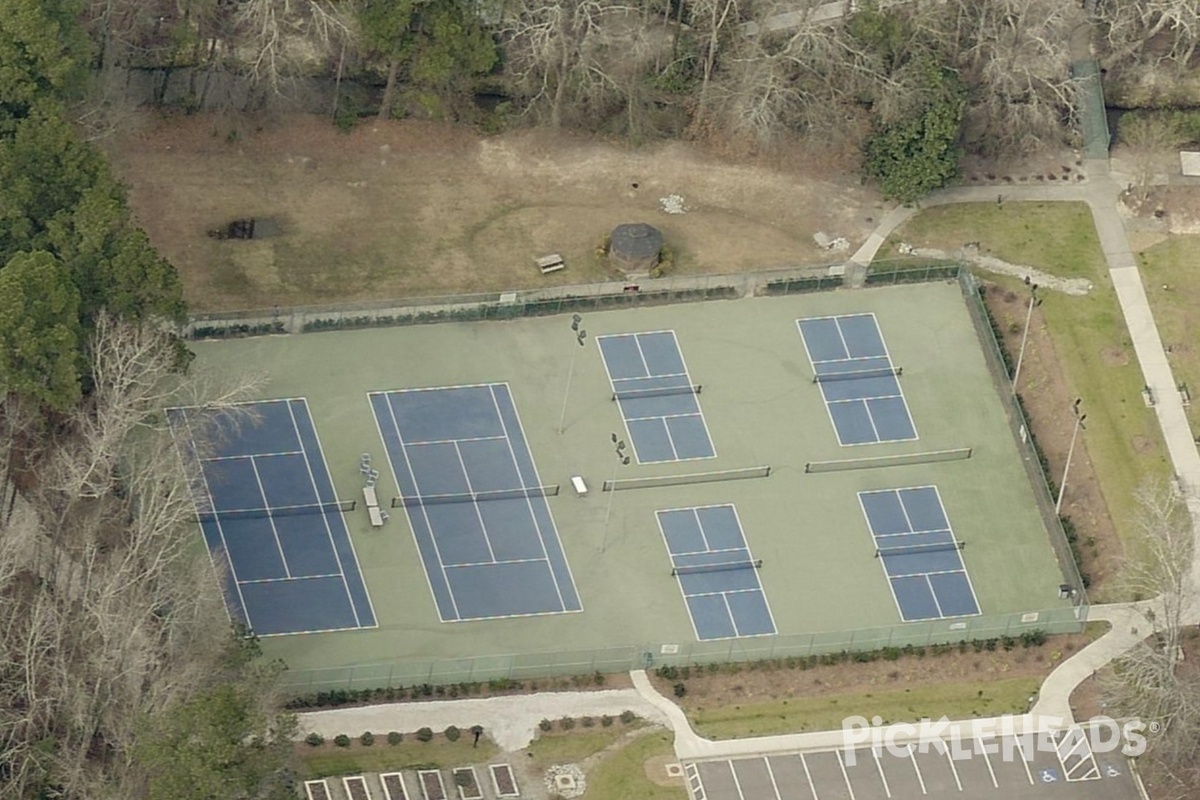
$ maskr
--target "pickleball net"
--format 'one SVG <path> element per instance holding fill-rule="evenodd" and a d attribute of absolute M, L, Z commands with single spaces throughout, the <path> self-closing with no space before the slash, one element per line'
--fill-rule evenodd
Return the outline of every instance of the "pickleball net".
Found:
<path fill-rule="evenodd" d="M 893 367 L 859 370 L 818 373 L 813 376 L 813 383 L 819 383 L 885 377 L 896 377 L 902 375 L 902 367 Z"/>
<path fill-rule="evenodd" d="M 458 503 L 474 503 L 508 499 L 522 499 L 558 496 L 560 488 L 558 484 L 528 487 L 517 489 L 501 490 L 467 493 L 453 493 L 396 497 L 391 500 L 391 507 L 395 508 Z"/>
<path fill-rule="evenodd" d="M 909 555 L 961 550 L 965 547 L 965 541 L 958 541 L 920 545 L 911 545 L 881 548 L 876 548 L 875 553 L 876 558 L 898 555 Z"/>
<path fill-rule="evenodd" d="M 687 565 L 674 567 L 671 572 L 672 577 L 677 576 L 747 569 L 760 569 L 763 563 L 762 559 L 725 562 L 713 564 Z"/>
<path fill-rule="evenodd" d="M 698 384 L 680 386 L 622 390 L 614 391 L 611 396 L 613 401 L 644 398 L 691 394 L 697 395 L 702 392 L 702 385 Z"/>
<path fill-rule="evenodd" d="M 215 509 L 196 512 L 195 519 L 199 522 L 223 521 L 239 519 L 268 518 L 292 516 L 343 513 L 355 510 L 357 500 L 343 500 L 312 504 L 255 508 L 227 509 Z"/>

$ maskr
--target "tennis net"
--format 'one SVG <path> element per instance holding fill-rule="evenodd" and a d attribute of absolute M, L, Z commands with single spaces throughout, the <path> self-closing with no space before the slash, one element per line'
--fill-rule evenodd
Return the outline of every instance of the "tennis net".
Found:
<path fill-rule="evenodd" d="M 769 465 L 755 467 L 696 473 L 692 473 L 609 480 L 605 480 L 601 490 L 606 492 L 630 489 L 652 488 L 670 486 L 769 477 L 772 469 Z"/>
<path fill-rule="evenodd" d="M 488 491 L 472 493 L 453 493 L 416 496 L 394 497 L 391 502 L 391 508 L 412 507 L 441 504 L 484 502 L 494 500 L 557 496 L 561 487 L 557 484 L 552 485 L 535 486 L 518 489 Z"/>
<path fill-rule="evenodd" d="M 952 449 L 849 459 L 807 462 L 805 466 L 805 473 L 818 473 L 921 464 L 970 459 L 974 450 L 970 447 Z"/>
<path fill-rule="evenodd" d="M 877 548 L 875 552 L 876 558 L 898 555 L 908 555 L 960 550 L 966 546 L 964 541 L 959 540 L 951 542 L 935 543 L 920 545 L 910 545 L 882 548 Z"/>
<path fill-rule="evenodd" d="M 356 508 L 356 500 L 346 500 L 322 503 L 261 508 L 225 509 L 208 510 L 197 512 L 195 516 L 197 522 L 222 521 L 255 518 L 268 518 L 315 514 L 342 513 L 352 511 Z"/>
<path fill-rule="evenodd" d="M 679 566 L 672 569 L 671 573 L 672 577 L 684 575 L 716 572 L 746 569 L 760 569 L 763 563 L 762 559 L 751 560 L 710 564 Z"/>
<path fill-rule="evenodd" d="M 821 373 L 814 374 L 813 383 L 819 383 L 848 380 L 875 378 L 880 377 L 898 376 L 902 375 L 902 367 L 892 367 L 839 372 Z"/>
<path fill-rule="evenodd" d="M 690 394 L 700 394 L 702 390 L 702 385 L 697 384 L 681 386 L 625 390 L 612 392 L 612 401 L 642 398 Z"/>

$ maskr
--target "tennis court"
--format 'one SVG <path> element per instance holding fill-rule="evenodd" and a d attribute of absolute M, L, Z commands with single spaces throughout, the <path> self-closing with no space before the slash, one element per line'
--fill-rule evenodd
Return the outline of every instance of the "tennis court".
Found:
<path fill-rule="evenodd" d="M 225 593 L 230 614 L 258 636 L 329 631 L 375 627 L 376 619 L 342 513 L 355 507 L 338 501 L 306 400 L 297 398 L 247 404 L 247 419 L 211 418 L 199 409 L 177 408 L 167 411 L 176 441 L 188 460 L 199 463 L 203 489 L 196 502 L 200 526 L 213 559 L 225 576 Z M 205 439 L 215 441 L 215 452 L 197 453 L 192 426 L 217 427 L 217 431 L 205 430 Z"/>
<path fill-rule="evenodd" d="M 874 314 L 849 314 L 829 317 L 799 319 L 797 324 L 813 370 L 814 382 L 818 383 L 841 445 L 854 445 L 913 440 L 919 438 L 898 380 L 899 369 L 893 364 Z"/>
<path fill-rule="evenodd" d="M 1008 635 L 1075 622 L 1071 600 L 1058 597 L 1063 579 L 1018 446 L 958 285 L 941 283 L 666 306 L 581 310 L 582 346 L 571 314 L 312 333 L 197 343 L 197 366 L 218 370 L 269 370 L 268 397 L 306 397 L 333 484 L 302 500 L 267 490 L 275 507 L 365 497 L 360 457 L 374 454 L 376 508 L 392 512 L 379 526 L 364 508 L 331 518 L 346 525 L 378 625 L 358 630 L 347 600 L 337 622 L 292 623 L 286 630 L 345 629 L 316 636 L 277 636 L 263 643 L 267 657 L 285 659 L 289 684 L 312 688 L 398 686 L 625 670 L 635 666 L 741 660 Z M 798 338 L 797 320 L 833 320 L 839 341 L 850 331 L 843 360 L 863 356 L 903 365 L 902 420 L 915 419 L 920 440 L 881 441 L 847 453 L 820 389 L 836 391 L 867 379 L 813 383 L 814 368 Z M 900 528 L 901 512 L 868 518 L 859 493 L 890 492 L 895 504 L 920 487 L 935 487 L 944 517 Z M 233 456 L 301 451 L 292 422 L 266 406 L 268 429 L 245 427 Z M 875 555 L 887 545 L 940 543 L 966 541 L 963 549 L 933 553 Z M 224 509 L 263 505 L 263 498 L 216 497 Z M 232 559 L 240 577 L 259 557 L 238 551 Z M 859 398 L 889 434 L 886 412 Z M 312 463 L 317 447 L 299 422 Z M 336 573 L 325 560 L 305 572 Z"/>
<path fill-rule="evenodd" d="M 618 403 L 638 463 L 645 464 L 711 458 L 716 455 L 699 403 L 699 386 L 692 383 L 674 331 L 649 332 L 599 336 L 597 340 L 610 382 L 613 399 Z"/>
<path fill-rule="evenodd" d="M 776 630 L 758 574 L 762 561 L 753 558 L 733 504 L 713 506 L 660 510 L 656 515 L 672 565 L 672 574 L 677 578 L 698 640 L 709 640 L 774 634 Z"/>
<path fill-rule="evenodd" d="M 582 607 L 546 498 L 548 490 L 542 486 L 508 386 L 496 384 L 371 392 L 370 401 L 400 496 L 395 504 L 405 509 L 441 620 L 446 622 L 581 611 Z"/>
<path fill-rule="evenodd" d="M 919 487 L 859 492 L 858 497 L 876 546 L 876 555 L 889 582 L 902 619 L 912 621 L 966 616 L 980 614 L 980 609 L 962 557 L 962 542 L 956 540 L 937 489 L 934 485 Z"/>

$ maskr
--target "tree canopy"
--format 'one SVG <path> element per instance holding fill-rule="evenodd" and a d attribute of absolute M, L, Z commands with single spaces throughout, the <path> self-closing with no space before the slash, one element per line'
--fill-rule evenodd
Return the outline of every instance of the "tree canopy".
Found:
<path fill-rule="evenodd" d="M 959 153 L 958 144 L 966 100 L 966 88 L 955 73 L 929 59 L 922 68 L 925 81 L 919 101 L 911 114 L 895 122 L 878 126 L 865 143 L 865 170 L 868 176 L 877 179 L 886 196 L 909 204 L 945 185 L 957 175 Z"/>
<path fill-rule="evenodd" d="M 66 410 L 80 398 L 79 371 L 81 336 L 78 318 L 79 296 L 64 265 L 52 253 L 38 251 L 14 255 L 0 271 L 0 388 L 26 397 L 55 410 Z"/>

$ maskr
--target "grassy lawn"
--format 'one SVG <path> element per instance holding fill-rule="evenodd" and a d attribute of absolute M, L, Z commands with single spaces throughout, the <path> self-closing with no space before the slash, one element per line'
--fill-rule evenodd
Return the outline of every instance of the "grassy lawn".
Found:
<path fill-rule="evenodd" d="M 671 734 L 666 731 L 657 731 L 637 738 L 600 763 L 588 776 L 588 787 L 583 800 L 628 800 L 633 797 L 642 800 L 686 800 L 689 794 L 684 786 L 663 786 L 655 783 L 646 776 L 644 765 L 647 759 L 658 757 L 674 760 Z"/>
<path fill-rule="evenodd" d="M 881 260 L 898 254 L 896 247 L 902 241 L 917 247 L 933 247 L 950 251 L 960 248 L 967 242 L 979 242 L 981 252 L 1018 264 L 1034 266 L 1063 278 L 1079 277 L 1094 278 L 1106 269 L 1090 212 L 1085 204 L 1062 202 L 1031 202 L 1027 203 L 975 203 L 933 208 L 923 211 L 894 233 L 880 253 Z"/>
<path fill-rule="evenodd" d="M 487 761 L 500 751 L 495 744 L 482 738 L 478 747 L 472 747 L 472 737 L 467 733 L 457 742 L 450 742 L 440 737 L 426 744 L 407 736 L 399 745 L 391 746 L 384 741 L 385 734 L 377 734 L 376 745 L 364 748 L 356 743 L 349 748 L 338 748 L 330 744 L 315 748 L 300 743 L 296 749 L 299 775 L 304 779 L 418 768 L 448 768 Z"/>
<path fill-rule="evenodd" d="M 1163 343 L 1169 348 L 1169 358 L 1176 380 L 1187 384 L 1200 402 L 1200 381 L 1200 325 L 1195 312 L 1200 295 L 1200 235 L 1177 235 L 1140 252 L 1138 258 L 1152 309 Z M 1188 408 L 1189 419 L 1195 422 L 1200 404 Z"/>
<path fill-rule="evenodd" d="M 1135 512 L 1134 490 L 1148 478 L 1169 478 L 1170 470 L 1155 417 L 1141 400 L 1142 378 L 1086 205 L 1079 203 L 1006 203 L 1002 208 L 986 203 L 934 208 L 923 212 L 892 235 L 890 253 L 899 241 L 921 247 L 958 248 L 966 241 L 979 241 L 983 253 L 1014 263 L 1028 265 L 1061 277 L 1083 277 L 1092 280 L 1095 288 L 1083 298 L 1042 291 L 1042 308 L 1073 394 L 1082 398 L 1088 418 L 1087 445 L 1111 516 L 1123 540 L 1131 529 L 1130 522 Z M 988 275 L 1001 285 L 1019 288 L 1019 280 Z M 1022 386 L 1023 393 L 1037 391 L 1037 386 Z M 1154 444 L 1138 447 L 1137 442 Z"/>
<path fill-rule="evenodd" d="M 638 726 L 632 726 L 615 723 L 612 727 L 567 733 L 541 734 L 525 751 L 531 756 L 530 761 L 538 770 L 544 770 L 555 764 L 579 762 L 611 745 L 627 732 Z"/>
<path fill-rule="evenodd" d="M 839 729 L 847 716 L 859 715 L 868 718 L 879 715 L 885 723 L 914 722 L 924 718 L 939 718 L 944 715 L 953 720 L 1025 712 L 1029 697 L 1036 692 L 1040 683 L 1039 679 L 1026 677 L 990 681 L 915 687 L 903 690 L 797 698 L 695 711 L 690 718 L 698 734 L 708 738 L 723 739 L 822 730 Z"/>

